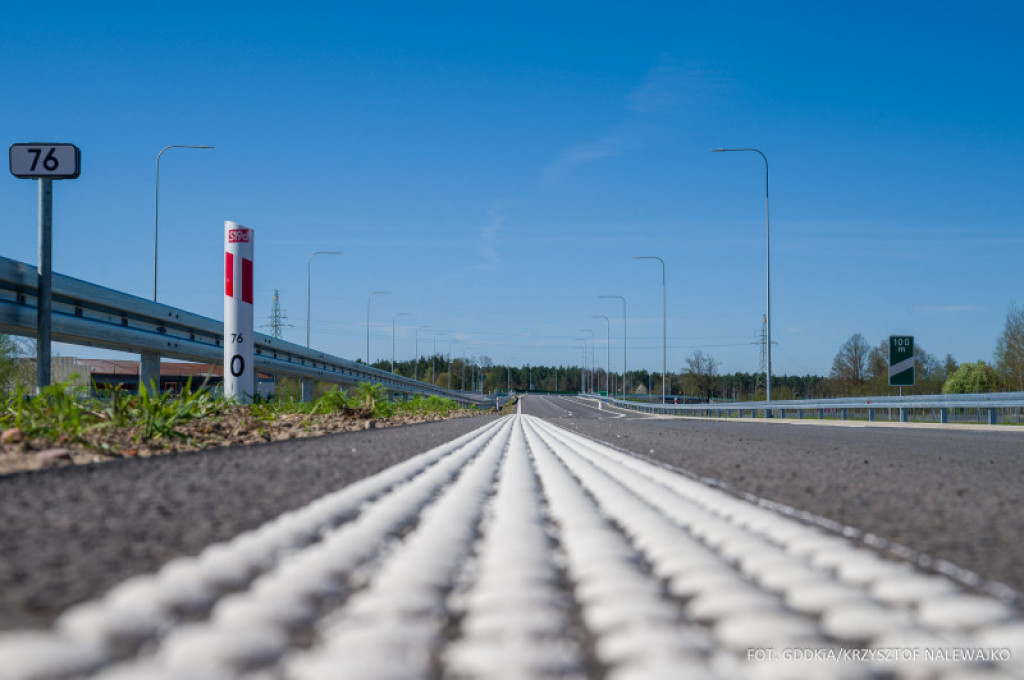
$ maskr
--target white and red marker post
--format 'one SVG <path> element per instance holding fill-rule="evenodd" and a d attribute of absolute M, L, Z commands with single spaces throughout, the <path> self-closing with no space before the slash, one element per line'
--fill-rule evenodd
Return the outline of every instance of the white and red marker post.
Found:
<path fill-rule="evenodd" d="M 224 309 L 224 397 L 244 403 L 250 403 L 255 392 L 253 289 L 253 251 L 254 231 L 230 221 L 225 221 L 225 286 Z"/>

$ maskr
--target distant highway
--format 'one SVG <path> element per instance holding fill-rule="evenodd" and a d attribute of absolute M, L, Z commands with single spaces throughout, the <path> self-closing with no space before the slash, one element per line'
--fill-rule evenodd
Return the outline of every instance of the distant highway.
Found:
<path fill-rule="evenodd" d="M 816 515 L 960 567 L 1024 593 L 1024 427 L 1018 432 L 967 430 L 948 425 L 941 428 L 868 427 L 863 423 L 821 425 L 815 422 L 718 421 L 656 418 L 600 404 L 596 400 L 535 395 L 523 398 L 523 412 L 549 419 L 554 423 L 637 454 L 716 481 L 737 493 L 746 493 Z"/>

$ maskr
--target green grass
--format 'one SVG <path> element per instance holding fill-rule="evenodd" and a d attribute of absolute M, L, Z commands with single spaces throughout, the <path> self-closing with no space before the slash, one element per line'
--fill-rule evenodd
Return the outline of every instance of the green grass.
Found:
<path fill-rule="evenodd" d="M 45 439 L 53 442 L 86 444 L 96 441 L 104 428 L 131 431 L 135 441 L 185 437 L 177 428 L 192 420 L 218 417 L 228 408 L 240 408 L 236 404 L 213 394 L 205 387 L 193 390 L 190 382 L 180 395 L 160 394 L 142 387 L 137 395 L 117 388 L 98 397 L 90 397 L 86 388 L 73 388 L 66 384 L 51 385 L 36 395 L 29 395 L 22 388 L 0 399 L 0 430 L 19 428 L 28 439 Z M 305 403 L 292 399 L 258 399 L 247 407 L 253 417 L 269 424 L 282 415 L 299 413 L 312 415 L 340 413 L 355 418 L 387 418 L 398 415 L 447 416 L 461 408 L 455 401 L 434 396 L 418 397 L 408 401 L 390 401 L 382 385 L 362 383 L 350 395 L 338 390 L 328 392 L 313 402 Z"/>

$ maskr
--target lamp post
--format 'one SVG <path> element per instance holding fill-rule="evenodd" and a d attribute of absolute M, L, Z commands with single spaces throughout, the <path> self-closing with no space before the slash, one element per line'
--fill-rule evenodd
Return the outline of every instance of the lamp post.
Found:
<path fill-rule="evenodd" d="M 452 354 L 452 345 L 453 339 L 450 337 L 449 342 L 448 359 L 447 382 L 447 388 L 450 392 L 451 390 Z"/>
<path fill-rule="evenodd" d="M 366 326 L 366 365 L 370 365 L 369 356 L 370 358 L 369 328 L 370 314 L 370 303 L 374 295 L 386 295 L 391 294 L 391 291 L 371 291 L 368 296 L 367 303 Z"/>
<path fill-rule="evenodd" d="M 594 392 L 594 373 L 595 351 L 595 335 L 592 329 L 580 329 L 580 332 L 590 333 L 591 347 L 591 351 L 590 355 L 591 359 L 590 372 L 590 392 Z M 584 339 L 584 347 L 586 350 L 586 343 Z"/>
<path fill-rule="evenodd" d="M 597 297 L 608 299 L 617 299 L 621 300 L 623 308 L 623 384 L 622 388 L 623 400 L 625 400 L 626 394 L 627 384 L 627 336 L 626 329 L 627 323 L 626 300 L 623 296 L 617 295 L 600 295 Z"/>
<path fill-rule="evenodd" d="M 409 313 L 400 312 L 393 314 L 392 335 L 392 347 L 391 370 L 392 373 L 395 373 L 395 367 L 394 369 L 395 359 L 395 322 L 398 316 L 410 316 Z"/>
<path fill-rule="evenodd" d="M 764 153 L 757 148 L 720 148 L 710 150 L 714 152 L 722 152 L 745 151 L 756 153 L 762 157 L 765 167 L 765 195 L 766 225 L 766 342 L 766 400 L 771 402 L 771 350 L 772 346 L 771 333 L 771 320 L 770 267 L 770 222 L 769 199 L 769 184 L 768 161 Z"/>
<path fill-rule="evenodd" d="M 666 301 L 666 267 L 663 259 L 656 256 L 636 256 L 632 259 L 643 260 L 643 259 L 652 260 L 657 260 L 661 263 L 662 273 L 662 282 L 663 322 L 663 359 L 662 382 L 662 403 L 664 404 L 666 400 L 666 372 L 667 362 L 666 358 L 667 354 L 667 324 Z"/>
<path fill-rule="evenodd" d="M 335 255 L 341 255 L 342 251 L 314 251 L 309 257 L 307 263 L 307 310 L 306 347 L 310 348 L 310 323 L 311 313 L 310 309 L 311 291 L 311 264 L 313 257 L 320 254 Z"/>
<path fill-rule="evenodd" d="M 205 145 L 169 145 L 164 147 L 158 152 L 156 161 L 155 202 L 154 237 L 154 261 L 153 284 L 153 301 L 157 302 L 157 280 L 158 258 L 158 235 L 159 213 L 159 184 L 160 162 L 161 156 L 166 150 L 174 148 L 201 149 L 213 149 L 213 146 Z"/>
<path fill-rule="evenodd" d="M 610 378 L 610 321 L 608 317 L 604 315 L 596 315 L 591 318 L 601 318 L 605 320 L 607 327 L 606 350 L 606 392 L 610 395 L 610 386 L 609 382 Z"/>
<path fill-rule="evenodd" d="M 431 385 L 436 385 L 435 371 L 436 357 L 436 340 L 439 335 L 444 335 L 447 333 L 435 333 L 433 337 L 433 349 L 431 363 Z"/>
<path fill-rule="evenodd" d="M 587 353 L 586 342 L 585 338 L 575 337 L 572 340 L 581 342 L 582 352 L 582 364 L 580 374 L 580 393 L 586 394 L 586 365 L 587 361 L 586 359 Z"/>
<path fill-rule="evenodd" d="M 415 351 L 414 374 L 414 380 L 418 380 L 418 360 L 419 356 L 418 349 L 418 330 L 432 328 L 428 325 L 422 325 L 417 327 L 415 331 Z"/>

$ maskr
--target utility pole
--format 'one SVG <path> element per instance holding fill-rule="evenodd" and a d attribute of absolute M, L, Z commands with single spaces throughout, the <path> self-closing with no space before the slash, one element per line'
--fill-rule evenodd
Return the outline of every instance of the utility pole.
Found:
<path fill-rule="evenodd" d="M 293 325 L 284 323 L 287 318 L 281 307 L 279 295 L 279 291 L 275 288 L 273 299 L 272 309 L 268 324 L 264 326 L 270 328 L 272 337 L 280 339 L 283 339 L 283 328 L 286 326 L 291 326 Z"/>
<path fill-rule="evenodd" d="M 767 373 L 767 319 L 764 315 L 763 317 L 759 340 L 759 371 L 755 385 L 755 395 L 761 387 L 765 385 L 765 377 Z"/>

